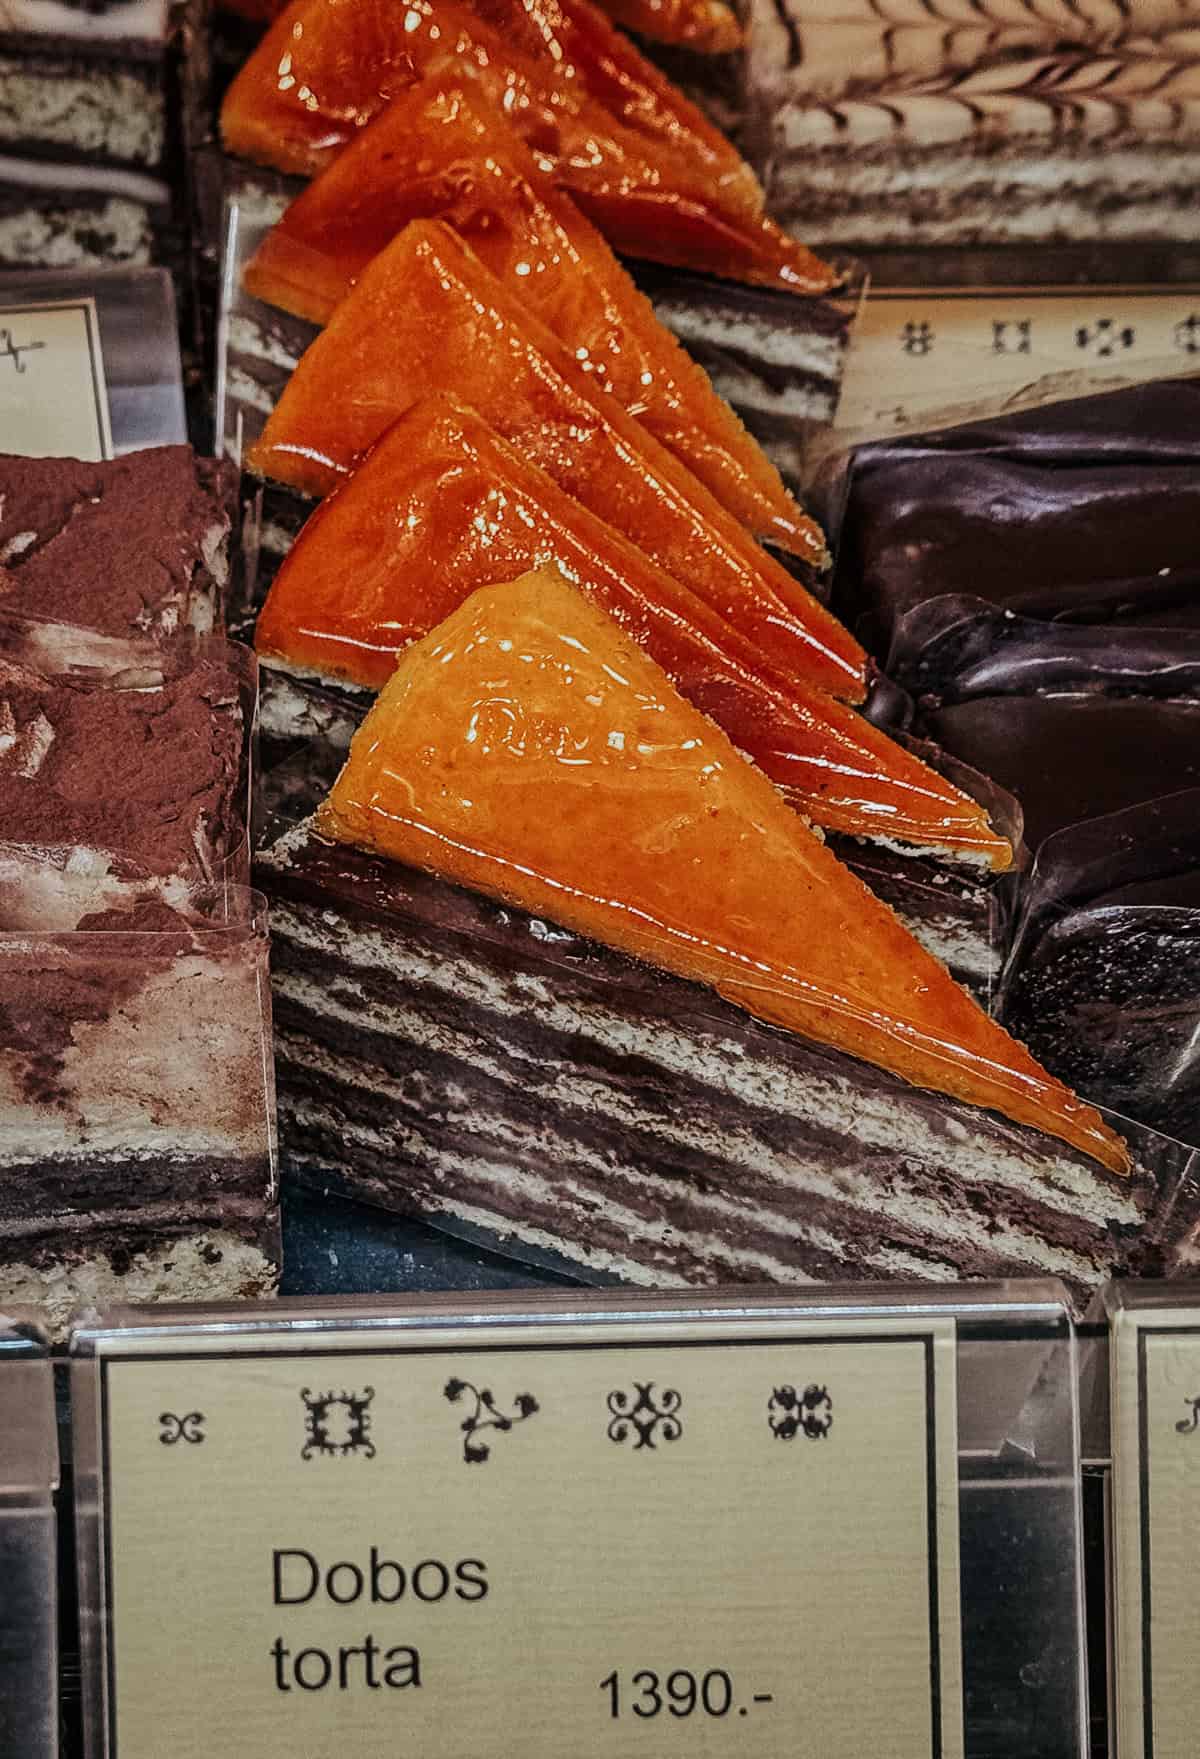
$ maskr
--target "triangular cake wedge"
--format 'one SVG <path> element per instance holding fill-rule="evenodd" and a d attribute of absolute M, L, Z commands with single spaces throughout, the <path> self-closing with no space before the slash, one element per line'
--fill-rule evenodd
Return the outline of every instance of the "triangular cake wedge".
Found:
<path fill-rule="evenodd" d="M 296 0 L 273 23 L 234 81 L 221 108 L 221 133 L 229 152 L 301 177 L 317 175 L 395 97 L 426 77 L 473 81 L 484 100 L 502 112 L 564 188 L 574 195 L 617 250 L 657 261 L 802 293 L 826 292 L 837 282 L 837 273 L 761 214 L 761 193 L 747 171 L 722 179 L 703 155 L 688 151 L 685 142 L 644 135 L 613 115 L 529 32 L 503 34 L 459 0 L 421 0 L 413 6 L 392 6 L 388 0 Z"/>
<path fill-rule="evenodd" d="M 571 493 L 616 527 L 760 646 L 764 673 L 784 684 L 808 683 L 853 701 L 865 694 L 866 659 L 855 639 L 783 566 L 764 552 L 691 474 L 590 378 L 580 363 L 491 276 L 459 238 L 440 222 L 414 222 L 376 259 L 304 355 L 248 458 L 251 469 L 308 494 L 322 495 L 348 475 L 388 425 L 420 398 L 442 387 L 451 362 L 455 389 L 495 428 Z M 810 523 L 807 532 L 813 562 L 825 555 L 819 529 Z"/>
<path fill-rule="evenodd" d="M 440 218 L 468 243 L 485 266 L 528 306 L 649 431 L 704 482 L 717 499 L 750 531 L 803 554 L 803 516 L 762 449 L 652 310 L 595 228 L 539 168 L 529 150 L 496 112 L 487 113 L 451 83 L 427 80 L 393 101 L 295 201 L 265 238 L 243 274 L 248 292 L 319 325 L 324 325 L 374 257 L 414 218 Z"/>
<path fill-rule="evenodd" d="M 609 113 L 657 148 L 706 168 L 719 208 L 751 218 L 763 212 L 763 192 L 752 170 L 730 141 L 590 0 L 472 0 L 476 11 L 508 41 L 518 41 L 533 54 L 540 50 L 571 75 Z"/>
<path fill-rule="evenodd" d="M 715 990 L 759 1018 L 882 1067 L 918 1086 L 986 1107 L 1059 1137 L 1118 1171 L 1130 1165 L 1125 1146 L 1100 1119 L 993 1022 L 783 802 L 768 780 L 737 754 L 721 731 L 684 701 L 652 660 L 554 570 L 481 590 L 406 656 L 355 738 L 347 763 L 316 818 L 316 830 L 468 886 Z"/>
<path fill-rule="evenodd" d="M 553 562 L 652 656 L 689 700 L 701 708 L 787 793 L 797 810 L 826 829 L 965 856 L 999 870 L 1011 865 L 1011 846 L 993 831 L 980 807 L 846 706 L 814 689 L 783 695 L 759 675 L 754 648 L 696 597 L 496 436 L 477 414 L 443 393 L 422 401 L 387 431 L 352 477 L 313 513 L 274 579 L 254 637 L 259 654 L 298 674 L 380 690 L 394 669 L 397 653 L 428 634 L 480 586 Z"/>
<path fill-rule="evenodd" d="M 736 13 L 722 0 L 603 0 L 603 9 L 616 23 L 651 41 L 685 47 L 696 53 L 718 55 L 731 54 L 743 45 L 744 34 Z"/>

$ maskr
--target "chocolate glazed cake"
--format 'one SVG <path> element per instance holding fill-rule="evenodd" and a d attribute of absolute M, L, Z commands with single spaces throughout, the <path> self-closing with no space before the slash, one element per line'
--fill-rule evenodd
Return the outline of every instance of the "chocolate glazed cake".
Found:
<path fill-rule="evenodd" d="M 1063 830 L 1044 844 L 1029 884 L 1004 986 L 1003 1019 L 1050 1069 L 1107 1105 L 1188 1142 L 1200 1146 L 1200 787 Z"/>
<path fill-rule="evenodd" d="M 895 648 L 901 622 L 920 606 L 948 595 L 968 593 L 1001 611 L 1039 620 L 1200 629 L 1200 568 L 1194 535 L 1200 525 L 1200 378 L 1161 381 L 904 440 L 861 446 L 851 456 L 833 592 L 838 610 L 882 659 Z"/>
<path fill-rule="evenodd" d="M 554 927 L 393 863 L 322 841 L 303 823 L 262 854 L 258 876 L 271 895 L 280 1123 L 289 1158 L 323 1188 L 502 1237 L 515 1248 L 564 1251 L 587 1275 L 614 1275 L 649 1284 L 1056 1274 L 1081 1291 L 1116 1270 L 1171 1268 L 1196 1222 L 1198 1160 L 1178 1145 L 1152 1140 L 1153 1166 L 1125 1179 L 1034 1131 L 911 1087 L 847 1056 L 762 1025 L 701 987 L 656 972 Z"/>

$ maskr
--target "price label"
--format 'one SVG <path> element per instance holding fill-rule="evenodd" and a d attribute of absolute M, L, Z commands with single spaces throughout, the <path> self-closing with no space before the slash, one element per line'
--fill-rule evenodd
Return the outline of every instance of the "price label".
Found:
<path fill-rule="evenodd" d="M 885 289 L 871 292 L 855 325 L 837 416 L 837 437 L 843 446 L 932 426 L 977 419 L 1156 378 L 1200 372 L 1200 288 L 967 289 L 942 292 Z"/>
<path fill-rule="evenodd" d="M 856 1320 L 853 1334 L 785 1316 L 765 1324 L 712 1315 L 701 1320 L 497 1327 L 225 1337 L 219 1352 L 184 1338 L 101 1342 L 97 1420 L 101 1458 L 106 1751 L 123 1759 L 275 1759 L 276 1755 L 501 1759 L 673 1754 L 836 1759 L 962 1759 L 955 1322 L 937 1318 Z"/>
<path fill-rule="evenodd" d="M 83 297 L 67 300 L 0 306 L 0 450 L 28 456 L 70 456 L 93 462 L 113 457 L 108 395 L 95 299 Z"/>
<path fill-rule="evenodd" d="M 1196 1535 L 1200 1527 L 1200 1320 L 1177 1308 L 1121 1311 L 1114 1317 L 1111 1355 L 1116 1556 L 1117 1671 L 1119 1751 L 1123 1759 L 1194 1759 L 1196 1748 L 1194 1687 L 1196 1654 L 1200 1653 L 1200 1576 L 1196 1568 Z"/>

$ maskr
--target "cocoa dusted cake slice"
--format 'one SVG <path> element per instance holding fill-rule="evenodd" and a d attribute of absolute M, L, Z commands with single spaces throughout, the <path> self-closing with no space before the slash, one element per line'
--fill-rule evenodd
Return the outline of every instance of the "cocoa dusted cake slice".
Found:
<path fill-rule="evenodd" d="M 1200 1147 L 1200 786 L 1062 830 L 1044 843 L 1028 886 L 1006 978 L 1003 1009 L 1006 1021 L 1061 1078 L 1083 1084 L 1108 1106 Z"/>
<path fill-rule="evenodd" d="M 111 462 L 0 455 L 0 651 L 54 672 L 79 667 L 118 668 L 144 644 L 155 645 L 184 631 L 203 636 L 222 627 L 230 572 L 229 542 L 236 482 L 231 465 L 196 456 L 188 446 L 143 449 Z"/>
<path fill-rule="evenodd" d="M 267 991 L 268 939 L 261 898 L 235 887 L 216 895 L 192 894 L 172 907 L 154 899 L 81 917 L 72 933 L 0 929 L 0 1278 L 0 1304 L 36 1303 L 60 1338 L 76 1305 L 129 1301 L 247 1299 L 272 1293 L 279 1267 L 278 1207 Z"/>
<path fill-rule="evenodd" d="M 218 641 L 168 663 L 156 685 L 48 676 L 0 658 L 0 930 L 73 930 L 87 917 L 155 899 L 176 904 L 194 888 L 244 876 L 246 851 L 247 749 L 253 693 L 251 656 Z"/>
<path fill-rule="evenodd" d="M 402 660 L 315 822 L 288 834 L 262 858 L 262 875 L 275 894 L 282 1106 L 290 1150 L 356 1194 L 492 1227 L 642 1280 L 986 1273 L 1043 1268 L 1086 1285 L 1117 1263 L 1173 1252 L 1153 1231 L 1160 1198 L 1180 1229 L 1193 1196 L 1186 1154 L 1167 1148 L 1154 1179 L 1107 1126 L 1001 1031 L 781 803 L 776 793 L 605 619 L 555 576 L 483 590 Z"/>

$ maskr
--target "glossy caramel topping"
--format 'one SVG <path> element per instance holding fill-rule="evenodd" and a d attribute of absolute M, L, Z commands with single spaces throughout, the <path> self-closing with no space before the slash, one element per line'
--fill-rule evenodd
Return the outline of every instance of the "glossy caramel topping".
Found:
<path fill-rule="evenodd" d="M 728 515 L 701 484 L 593 382 L 577 361 L 491 277 L 465 245 L 440 222 L 412 222 L 372 264 L 303 357 L 248 459 L 251 468 L 310 494 L 324 494 L 353 468 L 393 419 L 451 377 L 457 393 L 563 488 L 617 528 L 760 646 L 763 670 L 782 683 L 812 683 L 855 701 L 865 690 L 865 655 L 849 633 Z M 818 561 L 824 550 L 818 529 L 810 526 L 811 555 Z"/>
<path fill-rule="evenodd" d="M 420 402 L 388 430 L 353 476 L 312 514 L 276 576 L 256 627 L 257 650 L 303 671 L 374 688 L 387 682 L 399 651 L 425 636 L 479 587 L 548 562 L 556 565 L 648 652 L 687 697 L 724 728 L 736 745 L 788 789 L 796 808 L 825 828 L 969 853 L 1001 869 L 1011 864 L 1011 846 L 991 830 L 983 810 L 847 707 L 815 689 L 782 693 L 762 679 L 754 647 L 704 603 L 502 441 L 476 413 L 443 393 Z"/>
<path fill-rule="evenodd" d="M 532 53 L 539 47 L 613 116 L 656 149 L 664 149 L 678 159 L 705 167 L 710 180 L 709 188 L 723 210 L 753 219 L 763 212 L 763 194 L 756 177 L 725 135 L 588 0 L 472 0 L 478 11 L 507 40 L 517 40 Z"/>
<path fill-rule="evenodd" d="M 711 139 L 675 123 L 673 110 L 647 90 L 648 123 L 644 129 L 614 114 L 586 88 L 575 62 L 558 60 L 541 32 L 524 20 L 520 30 L 497 30 L 461 0 L 416 0 L 400 7 L 388 0 L 293 0 L 242 68 L 224 100 L 220 122 L 224 143 L 234 153 L 300 176 L 316 175 L 394 98 L 426 77 L 470 82 L 519 132 L 560 184 L 575 196 L 617 249 L 658 260 L 805 293 L 828 291 L 836 273 L 761 216 L 761 193 L 747 168 L 725 147 L 719 163 Z M 638 115 L 627 93 L 625 107 Z"/>
<path fill-rule="evenodd" d="M 739 521 L 757 534 L 804 554 L 806 521 L 768 459 L 639 293 L 603 239 L 568 198 L 555 189 L 518 136 L 494 110 L 489 116 L 451 83 L 427 80 L 393 101 L 291 205 L 281 221 L 268 233 L 244 273 L 251 294 L 323 325 L 375 255 L 413 218 L 439 217 L 470 245 L 484 265 L 558 336 L 578 362 L 692 471 Z"/>
<path fill-rule="evenodd" d="M 603 8 L 616 23 L 652 41 L 681 45 L 699 53 L 728 54 L 740 48 L 744 40 L 742 28 L 734 11 L 721 0 L 603 0 Z"/>
<path fill-rule="evenodd" d="M 1129 1167 L 1125 1145 L 1002 1030 L 811 832 L 713 724 L 682 700 L 659 667 L 554 570 L 480 590 L 404 658 L 354 741 L 348 761 L 317 819 L 318 832 L 435 872 L 716 990 L 757 1017 L 890 1070 L 908 1081 L 1002 1113 L 1060 1138 L 1121 1172 Z"/>

